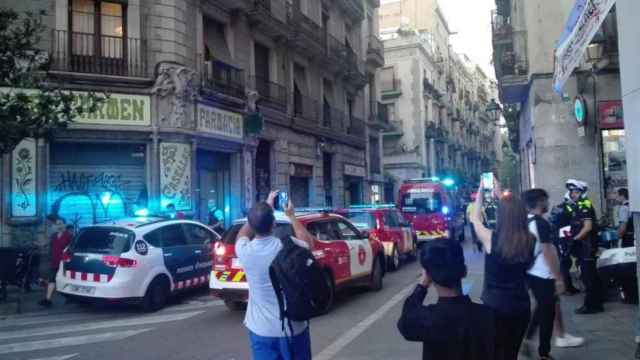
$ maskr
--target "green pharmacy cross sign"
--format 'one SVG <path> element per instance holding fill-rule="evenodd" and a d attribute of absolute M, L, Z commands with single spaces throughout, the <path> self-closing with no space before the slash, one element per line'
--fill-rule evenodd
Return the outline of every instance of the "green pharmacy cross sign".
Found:
<path fill-rule="evenodd" d="M 586 103 L 585 99 L 581 96 L 577 96 L 574 100 L 574 107 L 573 105 L 574 112 L 574 116 L 579 126 L 584 126 L 586 121 L 587 113 Z"/>

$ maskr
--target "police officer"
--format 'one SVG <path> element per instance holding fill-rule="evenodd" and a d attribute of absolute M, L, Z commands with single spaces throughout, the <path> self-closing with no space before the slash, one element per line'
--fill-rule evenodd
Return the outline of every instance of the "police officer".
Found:
<path fill-rule="evenodd" d="M 553 234 L 557 241 L 558 251 L 560 258 L 561 271 L 562 273 L 566 288 L 565 295 L 573 295 L 579 293 L 579 291 L 573 284 L 573 283 L 570 271 L 573 265 L 573 260 L 572 256 L 576 256 L 574 243 L 571 238 L 560 234 L 560 230 L 571 225 L 571 220 L 574 207 L 574 204 L 567 191 L 562 203 L 554 207 L 551 212 L 551 222 L 554 226 L 554 234 Z"/>
<path fill-rule="evenodd" d="M 617 199 L 620 204 L 618 211 L 617 222 L 618 220 L 618 236 L 620 240 L 620 247 L 634 247 L 634 227 L 633 216 L 631 215 L 629 203 L 629 196 L 628 189 L 624 188 L 620 188 L 617 192 Z"/>
<path fill-rule="evenodd" d="M 579 246 L 579 262 L 582 278 L 585 288 L 585 294 L 584 305 L 576 310 L 576 314 L 591 314 L 603 311 L 603 305 L 602 286 L 598 276 L 596 267 L 597 253 L 597 217 L 591 201 L 586 195 L 588 188 L 587 183 L 580 181 L 571 179 L 567 181 L 566 186 L 569 191 L 569 196 L 573 203 L 571 221 L 571 233 L 574 240 Z"/>

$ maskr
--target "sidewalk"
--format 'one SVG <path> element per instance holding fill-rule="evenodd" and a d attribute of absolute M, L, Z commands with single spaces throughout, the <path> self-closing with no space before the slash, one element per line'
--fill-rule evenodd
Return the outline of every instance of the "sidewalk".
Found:
<path fill-rule="evenodd" d="M 29 293 L 20 293 L 20 290 L 13 286 L 7 287 L 8 297 L 6 301 L 0 302 L 0 322 L 4 317 L 19 314 L 45 313 L 60 312 L 64 312 L 65 310 L 70 308 L 70 306 L 66 305 L 63 297 L 59 295 L 54 296 L 53 300 L 54 306 L 49 309 L 47 309 L 37 304 L 45 297 L 45 287 L 34 287 Z"/>

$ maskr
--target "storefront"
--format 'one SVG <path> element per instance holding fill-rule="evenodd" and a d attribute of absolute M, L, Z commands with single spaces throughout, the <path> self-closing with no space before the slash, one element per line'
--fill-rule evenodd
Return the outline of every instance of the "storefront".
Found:
<path fill-rule="evenodd" d="M 196 191 L 198 208 L 196 217 L 202 222 L 209 223 L 213 215 L 219 221 L 228 226 L 231 220 L 227 215 L 229 213 L 231 205 L 230 199 L 231 193 L 231 164 L 230 155 L 226 153 L 202 150 L 198 150 L 197 155 L 197 165 L 196 169 L 197 183 L 197 187 Z"/>
<path fill-rule="evenodd" d="M 296 207 L 310 207 L 310 191 L 313 174 L 313 167 L 305 164 L 290 163 L 289 168 L 289 173 L 290 175 L 289 180 L 290 198 Z"/>
<path fill-rule="evenodd" d="M 363 203 L 363 198 L 364 196 L 363 191 L 364 179 L 366 175 L 366 170 L 364 167 L 350 164 L 344 164 L 344 196 L 345 206 L 355 205 Z"/>
<path fill-rule="evenodd" d="M 601 101 L 598 105 L 599 127 L 601 132 L 604 185 L 604 191 L 606 202 L 606 208 L 609 218 L 617 223 L 615 208 L 618 204 L 616 198 L 618 189 L 628 187 L 627 166 L 625 151 L 625 138 L 624 121 L 621 101 Z"/>
<path fill-rule="evenodd" d="M 131 216 L 138 208 L 146 208 L 148 204 L 148 197 L 146 169 L 146 156 L 147 148 L 145 144 L 119 144 L 115 146 L 108 144 L 61 142 L 50 143 L 49 165 L 48 213 L 60 216 L 68 223 L 80 227 L 108 220 Z"/>

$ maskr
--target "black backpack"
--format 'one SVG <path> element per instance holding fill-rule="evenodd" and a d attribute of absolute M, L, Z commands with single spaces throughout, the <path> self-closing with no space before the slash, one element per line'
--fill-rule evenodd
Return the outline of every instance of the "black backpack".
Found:
<path fill-rule="evenodd" d="M 288 322 L 291 331 L 291 321 L 306 321 L 323 313 L 326 309 L 330 294 L 330 286 L 325 279 L 323 271 L 317 262 L 311 251 L 294 243 L 292 239 L 288 237 L 281 239 L 283 247 L 270 265 L 269 272 L 270 278 L 275 291 L 279 306 L 283 329 L 285 324 L 285 318 Z"/>

